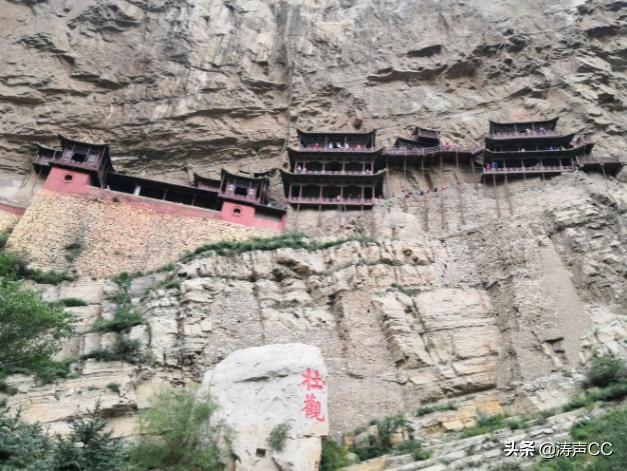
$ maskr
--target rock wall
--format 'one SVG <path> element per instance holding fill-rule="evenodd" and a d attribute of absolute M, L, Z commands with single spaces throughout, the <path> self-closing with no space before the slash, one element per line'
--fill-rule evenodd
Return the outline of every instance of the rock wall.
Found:
<path fill-rule="evenodd" d="M 522 119 L 560 115 L 563 129 L 593 134 L 600 152 L 620 156 L 625 150 L 626 112 L 624 3 L 616 0 L 551 2 L 544 0 L 455 1 L 409 0 L 325 0 L 321 1 L 249 0 L 89 0 L 75 3 L 69 0 L 21 1 L 4 1 L 0 19 L 0 38 L 5 67 L 0 72 L 0 181 L 6 189 L 5 198 L 22 198 L 19 173 L 27 172 L 35 141 L 53 144 L 58 132 L 93 141 L 109 141 L 117 168 L 175 181 L 186 181 L 188 169 L 204 174 L 217 172 L 223 166 L 264 171 L 283 163 L 285 142 L 295 137 L 294 128 L 378 128 L 379 142 L 385 145 L 417 123 L 442 129 L 450 140 L 459 142 L 484 136 L 488 119 Z"/>
<path fill-rule="evenodd" d="M 130 273 L 155 270 L 175 261 L 186 251 L 190 251 L 204 244 L 226 239 L 235 240 L 270 234 L 269 232 L 219 220 L 219 213 L 177 204 L 152 200 L 145 198 L 92 189 L 89 194 L 80 195 L 51 190 L 44 188 L 34 196 L 27 210 L 15 227 L 8 242 L 8 249 L 26 252 L 34 267 L 96 278 L 111 277 L 125 271 Z"/>
<path fill-rule="evenodd" d="M 171 271 L 135 278 L 129 291 L 135 305 L 147 321 L 145 326 L 135 326 L 128 335 L 139 340 L 153 359 L 146 365 L 125 369 L 122 392 L 114 395 L 111 415 L 120 434 L 133 431 L 133 411 L 144 406 L 143 397 L 154 385 L 199 383 L 205 373 L 237 349 L 280 343 L 301 342 L 319 347 L 328 368 L 330 433 L 348 431 L 384 414 L 415 410 L 418 405 L 446 398 L 486 397 L 492 410 L 528 412 L 563 403 L 573 392 L 578 371 L 595 351 L 626 354 L 627 323 L 626 236 L 627 191 L 622 181 L 578 173 L 546 180 L 529 179 L 495 187 L 474 182 L 472 171 L 450 165 L 427 176 L 412 170 L 391 175 L 390 185 L 404 188 L 387 200 L 380 201 L 373 212 L 302 212 L 294 215 L 310 233 L 338 234 L 358 233 L 372 236 L 377 243 L 350 242 L 318 251 L 283 249 L 226 255 L 208 253 Z M 106 281 L 84 281 L 44 291 L 48 300 L 74 296 L 90 298 L 89 306 L 71 309 L 77 316 L 78 335 L 62 354 L 76 357 L 113 344 L 113 335 L 91 332 L 90 326 L 99 318 L 112 319 L 118 286 Z M 13 380 L 21 392 L 9 402 L 24 407 L 24 417 L 48 421 L 60 430 L 66 427 L 69 406 L 81 408 L 82 379 L 39 389 L 27 378 Z M 93 378 L 94 396 L 112 397 L 107 388 L 110 365 L 78 361 L 76 367 Z M 419 195 L 432 179 L 446 181 L 447 190 Z M 61 392 L 62 402 L 53 416 L 33 406 L 40 401 L 53 405 Z M 104 212 L 116 210 L 118 202 L 88 202 Z M 65 200 L 48 200 L 51 208 Z M 57 196 L 44 190 L 41 198 Z"/>
<path fill-rule="evenodd" d="M 3 205 L 0 205 L 0 234 L 5 234 L 10 232 L 20 219 L 21 215 L 12 210 L 14 209 L 9 207 L 3 207 Z"/>

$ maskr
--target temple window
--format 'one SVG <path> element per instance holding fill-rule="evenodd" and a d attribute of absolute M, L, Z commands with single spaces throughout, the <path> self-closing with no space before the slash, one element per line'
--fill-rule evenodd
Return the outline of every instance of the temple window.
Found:
<path fill-rule="evenodd" d="M 74 151 L 72 154 L 71 159 L 73 162 L 84 163 L 87 161 L 88 154 L 86 152 L 82 151 Z"/>

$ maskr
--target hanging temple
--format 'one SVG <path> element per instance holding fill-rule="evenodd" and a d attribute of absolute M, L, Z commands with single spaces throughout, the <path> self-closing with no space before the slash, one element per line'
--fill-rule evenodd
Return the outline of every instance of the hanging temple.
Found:
<path fill-rule="evenodd" d="M 442 143 L 439 131 L 416 127 L 409 138 L 398 137 L 392 147 L 377 147 L 376 131 L 360 132 L 311 132 L 298 130 L 298 145 L 287 149 L 288 162 L 280 172 L 284 193 L 279 197 L 269 198 L 270 175 L 273 171 L 243 175 L 224 170 L 215 178 L 194 174 L 190 185 L 173 184 L 115 172 L 108 145 L 87 143 L 59 136 L 59 147 L 53 148 L 38 145 L 32 167 L 38 175 L 45 178 L 47 187 L 55 190 L 87 194 L 86 187 L 95 187 L 115 195 L 120 193 L 217 212 L 221 218 L 234 223 L 280 231 L 285 227 L 288 204 L 297 211 L 302 208 L 333 209 L 371 209 L 378 200 L 391 196 L 388 186 L 388 169 L 422 169 L 450 164 L 473 171 L 481 182 L 494 184 L 538 176 L 545 178 L 575 171 L 597 171 L 605 175 L 616 175 L 623 165 L 618 158 L 596 156 L 592 154 L 593 143 L 574 134 L 562 134 L 557 129 L 558 117 L 550 120 L 506 123 L 491 122 L 484 144 L 471 147 Z"/>

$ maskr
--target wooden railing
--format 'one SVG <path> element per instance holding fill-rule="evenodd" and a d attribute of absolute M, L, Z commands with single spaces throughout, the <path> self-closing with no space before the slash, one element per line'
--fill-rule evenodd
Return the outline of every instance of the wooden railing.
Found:
<path fill-rule="evenodd" d="M 300 170 L 296 169 L 294 172 L 295 174 L 304 175 L 363 175 L 368 176 L 374 173 L 371 171 L 355 171 L 345 170 L 341 171 L 319 170 L 320 171 L 302 169 Z"/>
<path fill-rule="evenodd" d="M 547 130 L 543 131 L 535 130 L 536 131 L 522 132 L 523 131 L 515 132 L 502 132 L 492 133 L 488 136 L 492 139 L 507 139 L 516 138 L 539 137 L 554 137 L 562 135 L 557 131 L 551 130 Z"/>
<path fill-rule="evenodd" d="M 479 145 L 473 147 L 457 145 L 439 145 L 441 146 L 425 147 L 418 147 L 414 148 L 410 147 L 393 147 L 384 149 L 384 155 L 418 156 L 435 155 L 441 153 L 477 153 L 483 150 L 483 146 Z"/>
<path fill-rule="evenodd" d="M 293 196 L 288 198 L 289 203 L 298 204 L 318 204 L 327 205 L 331 204 L 336 205 L 365 205 L 374 204 L 374 198 L 360 198 L 314 197 L 295 197 Z"/>
<path fill-rule="evenodd" d="M 575 166 L 573 165 L 564 166 L 560 165 L 552 166 L 537 165 L 530 167 L 512 167 L 490 168 L 483 168 L 483 174 L 486 175 L 508 174 L 537 173 L 547 172 L 547 173 L 575 171 Z"/>
<path fill-rule="evenodd" d="M 350 147 L 332 148 L 320 146 L 318 147 L 300 147 L 295 150 L 303 152 L 349 152 L 355 153 L 374 152 L 378 149 L 371 147 Z"/>

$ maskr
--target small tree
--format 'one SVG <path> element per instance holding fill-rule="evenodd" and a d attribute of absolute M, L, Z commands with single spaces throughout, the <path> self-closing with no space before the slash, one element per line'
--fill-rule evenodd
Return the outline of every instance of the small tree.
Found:
<path fill-rule="evenodd" d="M 74 421 L 71 426 L 71 433 L 66 437 L 58 436 L 53 455 L 53 470 L 58 471 L 108 471 L 125 469 L 127 460 L 126 448 L 120 439 L 113 438 L 111 432 L 105 431 L 106 423 L 100 415 L 100 409 L 98 404 L 95 410 L 90 411 L 87 418 Z"/>
<path fill-rule="evenodd" d="M 7 409 L 0 407 L 0 468 L 4 471 L 51 471 L 51 456 L 53 444 L 39 424 L 27 424 L 20 421 L 20 413 L 9 414 Z"/>
<path fill-rule="evenodd" d="M 151 406 L 140 414 L 140 429 L 142 436 L 130 452 L 131 463 L 139 470 L 159 469 L 164 470 L 218 471 L 223 469 L 217 448 L 211 444 L 211 431 L 209 427 L 209 420 L 216 407 L 209 399 L 197 399 L 192 392 L 184 390 L 166 390 L 158 393 L 153 397 Z M 206 436 L 208 444 L 202 441 Z"/>
<path fill-rule="evenodd" d="M 60 307 L 51 305 L 42 300 L 40 295 L 34 291 L 22 288 L 18 282 L 0 277 L 0 346 L 0 375 L 18 371 L 35 372 L 43 365 L 49 363 L 50 357 L 58 351 L 62 340 L 70 335 L 71 331 L 70 322 L 71 316 Z"/>

